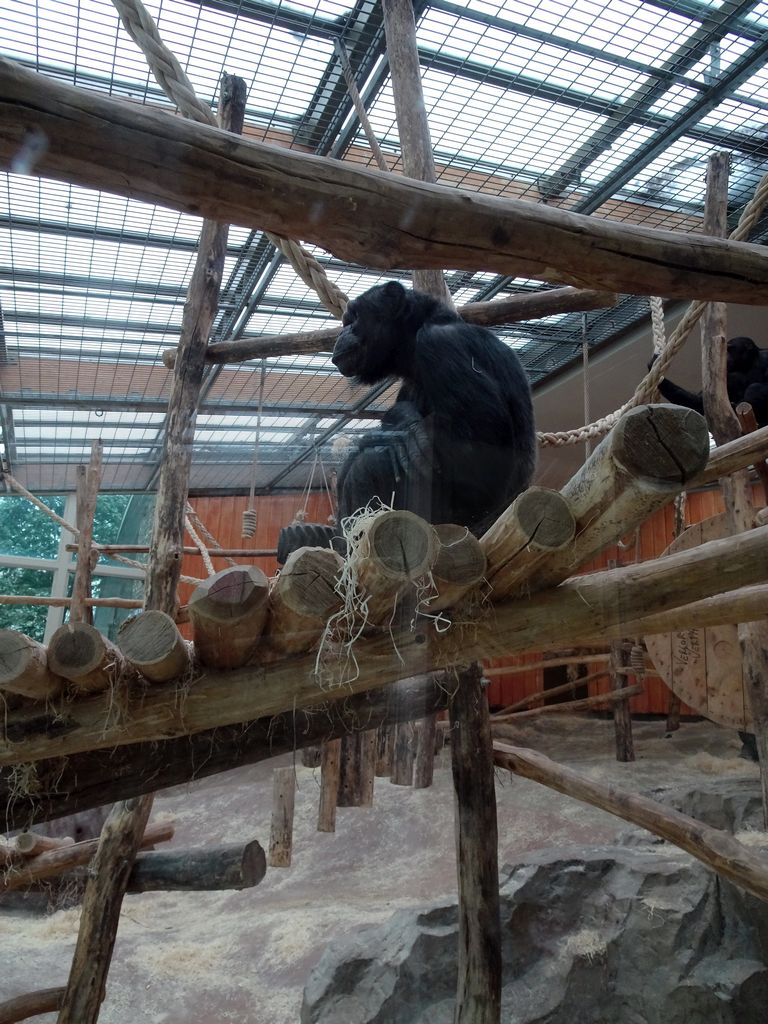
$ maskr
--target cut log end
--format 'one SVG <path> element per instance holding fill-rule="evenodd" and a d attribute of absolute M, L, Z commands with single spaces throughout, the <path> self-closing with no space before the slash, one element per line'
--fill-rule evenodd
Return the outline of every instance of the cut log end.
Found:
<path fill-rule="evenodd" d="M 679 406 L 658 404 L 637 407 L 624 415 L 615 427 L 611 436 L 614 459 L 633 476 L 669 485 L 679 485 L 690 480 L 705 467 L 709 456 L 709 432 L 704 417 L 693 411 Z"/>
<path fill-rule="evenodd" d="M 417 578 L 430 570 L 437 550 L 437 539 L 433 528 L 421 518 L 407 511 L 391 511 L 383 514 L 372 521 L 367 533 L 369 556 L 376 561 L 381 572 L 393 578 L 407 580 Z"/>
<path fill-rule="evenodd" d="M 268 582 L 264 573 L 255 566 L 242 566 L 224 570 L 210 577 L 198 585 L 190 599 L 190 609 L 204 608 L 206 615 L 223 618 L 233 617 L 240 618 L 244 611 L 266 602 L 268 593 Z"/>
<path fill-rule="evenodd" d="M 471 585 L 482 579 L 486 570 L 486 559 L 478 540 L 464 527 L 451 524 L 440 524 L 434 528 L 440 543 L 432 572 L 435 580 L 443 580 L 454 584 Z"/>
<path fill-rule="evenodd" d="M 340 607 L 341 599 L 335 588 L 335 583 L 344 562 L 337 553 L 329 548 L 312 547 L 298 549 L 289 556 L 280 574 L 280 595 L 283 602 L 295 613 L 325 620 Z"/>
<path fill-rule="evenodd" d="M 575 532 L 575 522 L 567 502 L 559 492 L 537 487 L 531 487 L 516 498 L 514 504 L 515 515 L 522 531 L 528 538 L 528 543 L 541 550 L 557 550 L 571 542 Z"/>
<path fill-rule="evenodd" d="M 44 700 L 58 693 L 62 687 L 62 681 L 48 670 L 45 647 L 25 635 L 12 630 L 2 629 L 0 633 L 0 690 L 39 700 Z"/>
<path fill-rule="evenodd" d="M 148 610 L 124 621 L 118 631 L 118 646 L 127 660 L 136 667 L 139 672 L 152 682 L 164 682 L 178 677 L 186 671 L 189 663 L 189 656 L 186 645 L 173 619 L 164 612 L 157 610 Z"/>

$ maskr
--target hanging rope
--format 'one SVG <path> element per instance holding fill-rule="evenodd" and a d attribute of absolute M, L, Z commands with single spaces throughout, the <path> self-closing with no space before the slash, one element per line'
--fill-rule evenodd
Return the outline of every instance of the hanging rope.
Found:
<path fill-rule="evenodd" d="M 179 63 L 164 43 L 153 19 L 139 0 L 112 0 L 126 30 L 144 54 L 148 64 L 159 85 L 184 116 L 213 127 L 218 127 L 216 119 L 209 107 L 197 98 L 192 85 Z M 339 320 L 347 304 L 347 296 L 330 280 L 321 264 L 296 241 L 265 231 L 264 233 L 273 245 L 280 250 L 302 281 L 315 291 L 325 306 Z"/>
<path fill-rule="evenodd" d="M 207 548 L 195 530 L 191 522 L 189 515 L 185 513 L 185 527 L 191 538 L 194 544 L 198 549 L 200 553 L 207 573 L 209 577 L 215 574 L 215 570 L 209 553 Z"/>
<path fill-rule="evenodd" d="M 259 463 L 259 452 L 266 373 L 266 360 L 262 359 L 261 368 L 257 417 L 251 473 L 248 507 L 243 513 L 241 534 L 243 538 L 250 538 L 254 536 L 257 528 L 257 512 L 255 506 L 255 492 L 257 472 Z"/>
<path fill-rule="evenodd" d="M 646 376 L 640 383 L 631 398 L 616 411 L 586 426 L 570 431 L 543 433 L 537 435 L 541 444 L 559 446 L 577 443 L 585 438 L 602 436 L 612 428 L 623 413 L 636 406 L 652 400 L 657 391 L 659 383 L 673 359 L 702 315 L 708 303 L 697 300 L 691 304 Z M 728 238 L 733 241 L 745 241 L 757 223 L 768 200 L 768 175 L 764 175 L 758 185 L 754 195 L 743 211 L 738 224 Z"/>

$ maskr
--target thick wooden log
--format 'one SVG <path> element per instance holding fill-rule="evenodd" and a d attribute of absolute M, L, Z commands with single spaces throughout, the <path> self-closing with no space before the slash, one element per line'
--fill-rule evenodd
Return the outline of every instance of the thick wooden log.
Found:
<path fill-rule="evenodd" d="M 608 308 L 616 305 L 618 298 L 615 293 L 568 287 L 535 292 L 512 294 L 487 302 L 470 303 L 458 308 L 457 312 L 466 322 L 490 327 L 563 313 Z M 334 326 L 316 331 L 272 336 L 244 336 L 239 339 L 211 343 L 207 348 L 206 361 L 212 364 L 239 363 L 247 360 L 332 351 L 341 327 Z M 176 349 L 166 349 L 163 354 L 163 362 L 169 369 L 175 365 Z M 234 557 L 249 553 L 244 550 L 224 552 Z M 188 553 L 196 553 L 196 549 L 190 549 Z M 261 552 L 268 555 L 275 552 Z"/>
<path fill-rule="evenodd" d="M 355 529 L 354 547 L 348 558 L 354 563 L 358 593 L 365 603 L 365 621 L 367 626 L 382 626 L 392 622 L 398 602 L 404 595 L 413 591 L 414 583 L 431 572 L 438 550 L 437 536 L 432 526 L 410 511 L 388 511 L 363 519 Z"/>
<path fill-rule="evenodd" d="M 498 1024 L 500 1018 L 501 982 L 501 935 L 498 864 L 498 838 L 494 767 L 487 699 L 479 665 L 475 664 L 459 672 L 449 705 L 452 769 L 455 798 L 455 825 L 459 902 L 458 969 L 457 997 L 454 1018 L 455 1024 Z"/>
<path fill-rule="evenodd" d="M 206 891 L 239 890 L 255 887 L 264 879 L 267 866 L 265 852 L 256 839 L 247 843 L 227 845 L 211 849 L 201 849 L 138 853 L 128 881 L 127 892 L 140 893 L 152 891 Z"/>
<path fill-rule="evenodd" d="M 0 629 L 0 690 L 43 701 L 58 694 L 63 686 L 63 681 L 48 668 L 47 653 L 44 646 L 26 635 L 10 629 Z"/>
<path fill-rule="evenodd" d="M 493 588 L 494 600 L 501 600 L 530 586 L 529 582 L 537 578 L 540 567 L 552 559 L 554 552 L 563 551 L 569 548 L 574 538 L 576 526 L 573 514 L 568 503 L 559 492 L 533 486 L 520 494 L 481 539 L 481 547 L 488 561 L 486 576 Z"/>
<path fill-rule="evenodd" d="M 370 807 L 373 803 L 376 744 L 376 731 L 369 729 L 348 734 L 342 737 L 339 758 L 339 784 L 337 796 L 337 807 Z"/>
<path fill-rule="evenodd" d="M 28 993 L 13 998 L 0 1004 L 0 1024 L 15 1024 L 33 1017 L 58 1011 L 61 1007 L 66 988 L 62 986 Z"/>
<path fill-rule="evenodd" d="M 301 753 L 301 761 L 303 766 L 309 768 L 315 768 L 320 767 L 321 761 L 321 750 L 319 746 L 312 745 L 302 748 Z"/>
<path fill-rule="evenodd" d="M 323 832 L 335 832 L 337 800 L 340 774 L 340 761 L 341 739 L 332 739 L 322 744 L 320 797 L 319 801 L 317 830 Z"/>
<path fill-rule="evenodd" d="M 11 769 L 0 770 L 0 806 L 6 808 L 3 823 L 10 829 L 29 827 L 32 823 L 61 817 L 154 790 L 179 785 L 240 766 L 257 763 L 294 751 L 308 743 L 319 752 L 319 744 L 358 729 L 379 726 L 391 734 L 392 724 L 401 718 L 420 718 L 447 708 L 447 691 L 436 676 L 418 676 L 393 686 L 351 696 L 347 700 L 311 707 L 165 741 L 131 745 L 36 763 L 36 786 L 34 794 L 19 792 Z M 389 776 L 391 768 L 379 773 Z"/>
<path fill-rule="evenodd" d="M 191 596 L 188 605 L 194 640 L 195 652 L 201 663 L 207 666 L 225 669 L 237 668 L 247 663 L 257 648 L 268 614 L 269 583 L 263 572 L 255 566 L 239 566 L 223 570 L 198 585 Z"/>
<path fill-rule="evenodd" d="M 15 849 L 22 857 L 29 858 L 41 853 L 73 846 L 75 840 L 71 837 L 60 837 L 41 835 L 30 832 L 24 832 L 15 837 Z"/>
<path fill-rule="evenodd" d="M 627 293 L 721 300 L 756 305 L 768 304 L 768 260 L 760 246 L 631 225 L 561 211 L 554 206 L 507 199 L 412 180 L 249 140 L 235 140 L 227 133 L 141 105 L 77 89 L 3 59 L 0 69 L 0 163 L 7 170 L 32 131 L 46 138 L 47 148 L 30 172 L 135 198 L 197 215 L 317 243 L 342 259 L 381 269 L 435 267 L 482 270 Z"/>
<path fill-rule="evenodd" d="M 291 553 L 273 584 L 269 597 L 269 614 L 265 630 L 263 651 L 271 657 L 283 657 L 311 650 L 321 637 L 329 617 L 341 608 L 342 598 L 335 588 L 343 563 L 342 558 L 330 548 L 300 548 Z"/>
<path fill-rule="evenodd" d="M 33 714 L 18 708 L 0 722 L 0 764 L 9 764 L 152 739 L 162 739 L 308 706 L 322 700 L 336 700 L 429 670 L 430 665 L 451 665 L 460 649 L 462 657 L 501 657 L 551 645 L 553 631 L 561 644 L 618 638 L 627 634 L 628 624 L 654 615 L 659 606 L 669 610 L 725 592 L 768 580 L 768 526 L 762 526 L 736 538 L 715 541 L 653 561 L 571 579 L 553 590 L 496 607 L 492 620 L 479 620 L 462 633 L 438 633 L 431 624 L 359 640 L 356 645 L 357 674 L 336 688 L 320 688 L 315 675 L 315 657 L 308 655 L 271 665 L 202 674 L 182 703 L 176 700 L 172 683 L 154 686 L 119 724 L 109 722 L 108 705 L 103 694 L 74 702 L 55 714 L 40 710 Z"/>
<path fill-rule="evenodd" d="M 484 578 L 486 571 L 486 558 L 479 540 L 464 527 L 451 524 L 442 524 L 434 527 L 439 543 L 437 554 L 432 570 L 432 575 L 437 595 L 428 602 L 427 609 L 430 613 L 438 612 L 454 605 L 477 584 Z"/>
<path fill-rule="evenodd" d="M 23 889 L 35 883 L 56 877 L 75 868 L 89 863 L 95 855 L 99 844 L 99 839 L 92 839 L 48 850 L 30 858 L 15 862 L 0 877 L 0 891 L 11 891 Z M 174 827 L 166 822 L 147 826 L 139 840 L 140 846 L 146 848 L 171 839 L 174 833 Z"/>
<path fill-rule="evenodd" d="M 768 606 L 768 586 L 760 585 L 737 590 L 680 606 L 664 612 L 650 613 L 640 618 L 627 620 L 625 633 L 641 635 L 650 635 L 731 623 L 763 620 Z"/>
<path fill-rule="evenodd" d="M 736 471 L 752 465 L 761 459 L 765 460 L 768 455 L 768 425 L 729 443 L 719 446 L 712 451 L 705 468 L 688 483 L 688 489 L 703 488 Z"/>
<path fill-rule="evenodd" d="M 566 795 L 598 807 L 647 830 L 676 845 L 725 878 L 764 901 L 768 901 L 768 867 L 764 858 L 739 842 L 728 833 L 718 830 L 643 796 L 630 793 L 612 785 L 590 779 L 532 750 L 494 741 L 493 756 L 496 765 L 538 782 Z"/>
<path fill-rule="evenodd" d="M 273 795 L 268 862 L 270 867 L 289 867 L 291 863 L 296 783 L 295 771 L 293 767 L 281 767 L 273 770 Z"/>
<path fill-rule="evenodd" d="M 173 619 L 164 612 L 157 610 L 148 610 L 123 621 L 118 630 L 117 644 L 126 660 L 145 678 L 152 682 L 166 682 L 183 676 L 189 670 L 190 660 L 188 648 Z"/>
<path fill-rule="evenodd" d="M 69 621 L 56 630 L 49 641 L 48 650 L 48 664 L 51 671 L 67 680 L 74 689 L 82 693 L 96 692 L 110 688 L 119 680 L 124 670 L 124 663 L 119 650 L 94 627 L 84 621 L 76 622 Z"/>
<path fill-rule="evenodd" d="M 709 451 L 709 436 L 705 419 L 693 411 L 670 405 L 650 405 L 632 408 L 619 421 L 614 429 L 595 449 L 589 458 L 562 491 L 576 522 L 576 532 L 573 544 L 552 556 L 541 568 L 531 586 L 538 590 L 561 582 L 609 544 L 613 543 L 670 501 L 706 464 Z"/>

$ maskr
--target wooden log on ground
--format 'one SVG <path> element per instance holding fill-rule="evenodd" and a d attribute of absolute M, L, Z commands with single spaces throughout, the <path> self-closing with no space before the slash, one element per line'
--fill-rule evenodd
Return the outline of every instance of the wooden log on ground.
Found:
<path fill-rule="evenodd" d="M 56 877 L 78 867 L 89 863 L 95 855 L 99 844 L 99 839 L 92 839 L 49 850 L 19 862 L 14 862 L 0 878 L 0 892 L 19 890 L 44 880 Z M 174 826 L 168 823 L 157 823 L 146 827 L 139 841 L 140 847 L 146 848 L 171 839 L 174 833 Z"/>
<path fill-rule="evenodd" d="M 319 744 L 328 739 L 338 738 L 356 729 L 379 727 L 390 732 L 397 718 L 420 718 L 447 708 L 447 691 L 436 676 L 417 676 L 392 686 L 354 695 L 344 700 L 266 717 L 239 725 L 227 726 L 170 740 L 126 746 L 37 762 L 35 792 L 20 792 L 12 769 L 0 769 L 0 806 L 6 808 L 3 823 L 10 829 L 28 827 L 35 822 L 60 817 L 158 789 L 183 784 L 233 768 L 256 763 L 291 752 L 307 743 L 319 751 Z"/>
<path fill-rule="evenodd" d="M 455 797 L 455 826 L 459 899 L 458 982 L 454 1024 L 498 1024 L 500 1017 L 501 987 L 501 935 L 498 864 L 498 837 L 493 756 L 487 699 L 480 666 L 476 664 L 458 673 L 457 682 L 449 703 L 452 771 Z"/>
<path fill-rule="evenodd" d="M 532 750 L 494 741 L 493 748 L 494 763 L 519 775 L 540 783 L 573 798 L 593 805 L 647 830 L 682 849 L 731 882 L 764 901 L 768 901 L 768 867 L 764 856 L 757 854 L 724 831 L 718 830 L 643 796 L 633 794 L 612 785 L 590 779 Z"/>
<path fill-rule="evenodd" d="M 30 1018 L 58 1011 L 61 1007 L 66 988 L 62 986 L 32 992 L 17 996 L 7 1001 L 0 1003 L 0 1024 L 17 1024 Z"/>
<path fill-rule="evenodd" d="M 370 807 L 373 803 L 376 744 L 376 730 L 363 730 L 342 736 L 339 757 L 339 782 L 337 800 L 337 807 Z"/>
<path fill-rule="evenodd" d="M 158 683 L 180 678 L 189 670 L 190 660 L 188 648 L 173 619 L 164 612 L 157 610 L 147 610 L 122 622 L 118 630 L 117 644 L 126 660 L 147 680 Z"/>
<path fill-rule="evenodd" d="M 439 544 L 435 561 L 431 571 L 437 595 L 427 603 L 427 612 L 434 613 L 452 607 L 467 593 L 484 578 L 486 571 L 486 557 L 478 539 L 464 527 L 451 524 L 442 524 L 434 527 Z"/>
<path fill-rule="evenodd" d="M 348 560 L 353 564 L 358 593 L 365 604 L 365 621 L 368 626 L 382 626 L 392 622 L 398 601 L 407 593 L 411 592 L 416 581 L 430 573 L 439 548 L 434 528 L 424 520 L 410 512 L 398 510 L 382 512 L 362 520 L 355 528 L 355 536 Z"/>
<path fill-rule="evenodd" d="M 47 140 L 47 148 L 29 172 L 127 196 L 226 223 L 234 223 L 316 243 L 342 259 L 380 269 L 434 267 L 491 271 L 625 293 L 722 300 L 757 305 L 768 304 L 768 261 L 760 246 L 626 224 L 560 210 L 554 206 L 507 199 L 409 179 L 249 140 L 235 140 L 228 134 L 160 110 L 73 87 L 4 59 L 0 65 L 0 164 L 8 169 L 33 131 Z"/>
<path fill-rule="evenodd" d="M 329 617 L 341 608 L 342 598 L 335 588 L 344 561 L 335 551 L 328 548 L 300 548 L 290 554 L 272 587 L 269 597 L 269 615 L 265 629 L 264 644 L 258 655 L 268 653 L 270 657 L 284 657 L 310 650 L 318 641 L 322 635 Z"/>
<path fill-rule="evenodd" d="M 49 641 L 48 650 L 48 664 L 51 671 L 67 680 L 74 689 L 82 693 L 93 693 L 113 687 L 124 673 L 124 663 L 119 650 L 94 627 L 86 622 L 75 622 L 69 621 L 56 630 Z"/>
<path fill-rule="evenodd" d="M 537 578 L 539 567 L 551 559 L 554 552 L 563 551 L 571 545 L 575 532 L 575 521 L 568 503 L 559 492 L 537 487 L 532 487 L 519 495 L 482 538 L 480 544 L 488 562 L 486 576 L 493 589 L 494 601 L 499 601 L 519 591 Z"/>
<path fill-rule="evenodd" d="M 47 653 L 44 646 L 26 635 L 10 629 L 0 629 L 0 690 L 42 701 L 57 695 L 63 687 L 63 681 L 50 670 L 47 661 Z"/>
<path fill-rule="evenodd" d="M 486 302 L 470 303 L 458 308 L 457 312 L 466 322 L 490 327 L 563 313 L 609 308 L 616 305 L 618 296 L 614 293 L 567 287 L 508 295 Z M 303 332 L 273 336 L 249 336 L 208 344 L 205 361 L 212 364 L 226 364 L 242 362 L 247 360 L 332 351 L 341 328 L 340 325 L 311 332 Z M 168 368 L 174 368 L 177 349 L 166 349 L 163 353 L 163 363 Z M 227 554 L 236 557 L 248 554 L 247 550 L 224 551 L 218 552 L 211 548 L 210 555 Z M 274 555 L 275 551 L 262 551 L 253 554 Z M 184 553 L 199 553 L 196 548 Z"/>
<path fill-rule="evenodd" d="M 273 770 L 273 794 L 268 862 L 270 867 L 289 867 L 291 863 L 296 783 L 294 767 L 281 767 Z"/>
<path fill-rule="evenodd" d="M 712 451 L 705 468 L 688 483 L 688 489 L 702 488 L 717 482 L 721 477 L 726 476 L 740 469 L 751 466 L 761 459 L 768 457 L 768 425 L 729 443 L 719 446 Z"/>
<path fill-rule="evenodd" d="M 267 866 L 265 852 L 256 839 L 244 844 L 240 843 L 209 849 L 151 852 L 137 854 L 128 882 L 127 892 L 140 893 L 154 891 L 207 891 L 240 890 L 255 887 L 264 879 Z"/>
<path fill-rule="evenodd" d="M 30 832 L 24 832 L 15 837 L 14 846 L 17 853 L 23 857 L 28 858 L 33 857 L 41 853 L 73 846 L 75 840 L 71 837 L 60 837 L 41 835 Z"/>
<path fill-rule="evenodd" d="M 390 780 L 393 785 L 406 786 L 412 786 L 416 747 L 416 738 L 415 727 L 412 722 L 401 722 L 395 726 L 393 735 L 392 766 Z"/>
<path fill-rule="evenodd" d="M 325 742 L 322 747 L 320 797 L 319 801 L 317 831 L 326 832 L 335 832 L 336 815 L 340 770 L 340 761 L 341 739 L 333 739 Z"/>
<path fill-rule="evenodd" d="M 694 549 L 649 562 L 574 578 L 549 591 L 495 607 L 493 619 L 474 622 L 466 632 L 439 634 L 428 621 L 415 630 L 406 629 L 359 640 L 356 645 L 357 669 L 353 679 L 345 673 L 343 685 L 321 689 L 315 675 L 315 657 L 308 655 L 265 666 L 203 674 L 183 702 L 176 701 L 172 684 L 159 684 L 146 693 L 125 720 L 111 724 L 106 713 L 108 705 L 103 694 L 86 698 L 68 705 L 55 715 L 42 709 L 33 714 L 23 709 L 12 711 L 0 723 L 0 764 L 10 764 L 190 733 L 317 704 L 321 700 L 337 700 L 430 670 L 430 666 L 455 662 L 457 648 L 465 656 L 495 658 L 550 646 L 554 630 L 560 643 L 609 640 L 632 632 L 645 632 L 643 618 L 653 620 L 660 606 L 670 611 L 706 598 L 768 580 L 768 526 L 761 526 L 737 537 L 709 542 Z M 689 613 L 680 612 L 674 628 L 684 628 Z"/>
<path fill-rule="evenodd" d="M 623 415 L 612 431 L 594 450 L 589 458 L 562 491 L 576 522 L 576 532 L 573 545 L 553 555 L 530 583 L 537 590 L 556 585 L 570 575 L 609 544 L 613 543 L 670 501 L 706 464 L 709 451 L 709 434 L 704 418 L 693 411 L 670 405 L 637 406 Z"/>
<path fill-rule="evenodd" d="M 269 589 L 268 580 L 262 571 L 254 566 L 237 566 L 220 571 L 197 586 L 188 602 L 196 655 L 203 665 L 223 669 L 232 669 L 245 665 L 256 650 L 267 618 Z"/>

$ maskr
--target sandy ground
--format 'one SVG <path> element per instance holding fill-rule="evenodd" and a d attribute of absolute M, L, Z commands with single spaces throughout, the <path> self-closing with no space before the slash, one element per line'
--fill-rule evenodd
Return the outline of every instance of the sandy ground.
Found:
<path fill-rule="evenodd" d="M 260 887 L 240 893 L 152 893 L 126 897 L 101 1021 L 105 1024 L 204 1024 L 232 1020 L 244 1024 L 294 1024 L 298 1021 L 304 981 L 327 944 L 362 925 L 384 921 L 397 909 L 421 904 L 456 892 L 450 760 L 445 751 L 438 760 L 433 788 L 416 792 L 377 778 L 372 809 L 339 809 L 335 835 L 316 833 L 319 771 L 298 766 L 293 865 L 288 869 L 270 869 Z M 519 740 L 590 775 L 633 790 L 646 790 L 661 785 L 705 784 L 714 777 L 757 778 L 757 766 L 738 758 L 740 744 L 735 734 L 704 722 L 684 724 L 680 732 L 665 737 L 663 721 L 635 723 L 637 762 L 627 765 L 614 761 L 611 722 L 551 717 L 527 724 Z M 152 820 L 171 819 L 177 828 L 172 847 L 187 847 L 257 839 L 266 847 L 269 831 L 272 768 L 293 762 L 287 757 L 160 793 Z M 497 782 L 501 864 L 515 862 L 524 851 L 542 846 L 603 843 L 628 828 L 625 823 L 533 783 L 499 772 Z M 0 908 L 0 1001 L 37 988 L 65 984 L 80 915 L 76 908 L 47 913 Z M 34 1020 L 47 1024 L 56 1018 L 47 1014 Z"/>

